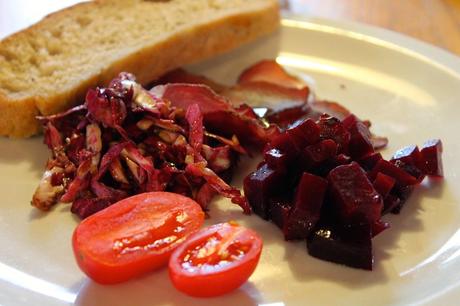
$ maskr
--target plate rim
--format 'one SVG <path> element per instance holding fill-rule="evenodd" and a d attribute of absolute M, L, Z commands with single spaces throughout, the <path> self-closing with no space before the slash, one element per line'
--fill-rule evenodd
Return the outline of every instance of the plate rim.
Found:
<path fill-rule="evenodd" d="M 408 35 L 381 27 L 360 22 L 344 20 L 335 20 L 321 17 L 301 15 L 287 12 L 282 12 L 281 27 L 289 27 L 300 28 L 318 32 L 334 34 L 356 40 L 401 53 L 418 59 L 428 64 L 435 66 L 454 77 L 460 80 L 460 55 L 455 54 L 450 51 Z"/>

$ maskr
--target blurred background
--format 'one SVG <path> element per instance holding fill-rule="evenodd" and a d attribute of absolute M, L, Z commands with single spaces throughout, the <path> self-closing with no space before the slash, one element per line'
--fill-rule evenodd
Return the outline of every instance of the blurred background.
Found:
<path fill-rule="evenodd" d="M 411 36 L 421 40 L 438 46 L 460 55 L 460 0 L 282 0 L 282 5 L 287 9 L 299 14 L 328 18 L 328 19 L 356 21 L 373 25 L 385 28 Z"/>
<path fill-rule="evenodd" d="M 378 26 L 402 33 L 424 41 L 450 51 L 460 56 L 460 0 L 279 0 L 285 11 L 307 16 L 320 17 L 336 20 L 356 21 Z M 81 1 L 77 0 L 0 0 L 0 39 L 39 20 L 48 13 Z"/>

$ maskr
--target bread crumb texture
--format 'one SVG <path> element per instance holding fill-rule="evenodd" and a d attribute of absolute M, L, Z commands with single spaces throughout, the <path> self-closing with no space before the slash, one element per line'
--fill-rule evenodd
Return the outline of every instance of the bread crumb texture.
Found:
<path fill-rule="evenodd" d="M 159 1 L 124 0 L 104 0 L 82 3 L 50 15 L 34 26 L 13 35 L 0 42 L 0 135 L 18 137 L 30 136 L 40 131 L 35 116 L 39 114 L 47 115 L 61 111 L 83 100 L 87 88 L 105 84 L 122 71 L 128 71 L 136 75 L 139 81 L 145 84 L 171 69 L 224 52 L 272 31 L 277 28 L 279 21 L 277 0 L 181 0 Z"/>

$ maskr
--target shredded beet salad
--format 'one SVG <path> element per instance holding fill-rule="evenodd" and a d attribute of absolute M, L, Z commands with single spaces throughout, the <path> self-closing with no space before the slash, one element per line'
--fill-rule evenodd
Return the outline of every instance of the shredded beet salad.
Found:
<path fill-rule="evenodd" d="M 265 142 L 269 132 L 276 133 L 278 129 L 264 127 L 249 107 L 237 110 L 206 86 L 185 84 L 155 87 L 151 92 L 143 89 L 129 73 L 122 73 L 105 88 L 90 89 L 87 93 L 85 103 L 60 114 L 39 118 L 44 126 L 44 141 L 53 154 L 46 164 L 46 170 L 33 197 L 32 204 L 42 210 L 47 210 L 57 202 L 72 203 L 71 211 L 84 218 L 130 195 L 150 191 L 170 191 L 188 196 L 196 200 L 205 209 L 214 195 L 219 194 L 230 199 L 241 207 L 246 214 L 250 209 L 246 200 L 239 191 L 228 184 L 240 155 L 248 152 L 239 142 L 239 135 L 227 133 L 230 125 L 239 125 L 249 129 L 239 134 L 251 135 L 245 139 L 247 145 L 259 146 Z M 221 121 L 224 134 L 219 134 L 219 130 L 208 131 L 202 123 L 209 118 Z M 178 107 L 171 104 L 178 99 L 184 103 Z"/>

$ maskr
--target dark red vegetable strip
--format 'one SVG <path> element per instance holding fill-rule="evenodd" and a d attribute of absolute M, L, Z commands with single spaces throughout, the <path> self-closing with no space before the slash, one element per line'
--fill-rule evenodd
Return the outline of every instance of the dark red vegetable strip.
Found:
<path fill-rule="evenodd" d="M 192 104 L 187 108 L 185 117 L 189 125 L 189 142 L 193 149 L 197 152 L 201 152 L 201 148 L 203 144 L 204 132 L 203 121 L 203 117 L 198 104 Z"/>
<path fill-rule="evenodd" d="M 239 205 L 243 209 L 244 213 L 249 214 L 251 210 L 247 201 L 245 197 L 241 195 L 240 191 L 230 186 L 226 183 L 210 169 L 205 167 L 205 163 L 195 163 L 187 165 L 185 171 L 195 176 L 204 178 L 208 184 L 212 187 L 220 194 L 225 197 L 230 198 L 232 202 Z"/>

